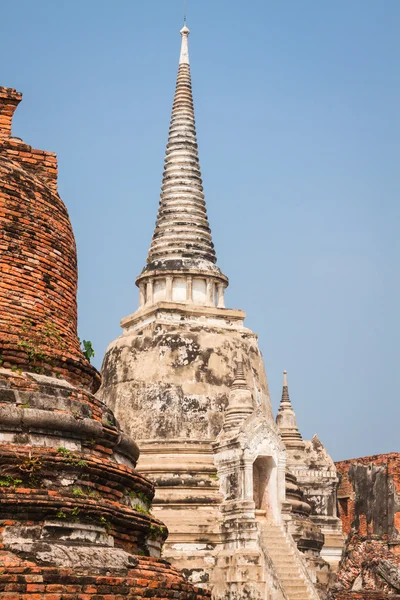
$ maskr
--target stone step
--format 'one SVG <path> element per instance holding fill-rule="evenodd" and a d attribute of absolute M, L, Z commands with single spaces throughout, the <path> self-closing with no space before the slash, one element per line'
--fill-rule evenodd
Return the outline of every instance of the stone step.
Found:
<path fill-rule="evenodd" d="M 277 556 L 280 555 L 284 556 L 288 558 L 288 560 L 293 559 L 291 560 L 295 561 L 294 552 L 293 552 L 286 548 L 279 547 L 267 546 L 269 550 L 270 553 Z"/>
<path fill-rule="evenodd" d="M 262 532 L 262 542 L 266 547 L 275 567 L 278 576 L 282 586 L 286 593 L 288 600 L 312 600 L 316 597 L 311 593 L 302 569 L 301 557 L 297 555 L 289 543 L 285 532 L 278 526 L 268 525 Z"/>
<path fill-rule="evenodd" d="M 296 561 L 293 554 L 289 554 L 289 553 L 282 550 L 276 551 L 268 549 L 271 556 L 272 557 L 279 559 L 285 559 L 288 563 L 292 564 L 296 564 Z"/>
<path fill-rule="evenodd" d="M 301 574 L 300 570 L 296 567 L 287 567 L 286 565 L 282 564 L 283 565 L 279 565 L 279 570 L 282 575 L 282 577 L 288 577 L 292 576 L 297 578 L 301 578 Z"/>

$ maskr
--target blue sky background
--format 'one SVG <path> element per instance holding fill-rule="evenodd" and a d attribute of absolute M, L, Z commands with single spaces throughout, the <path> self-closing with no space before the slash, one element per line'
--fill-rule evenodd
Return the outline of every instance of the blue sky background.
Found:
<path fill-rule="evenodd" d="M 400 2 L 396 0 L 280 1 L 187 0 L 192 74 L 201 164 L 211 226 L 221 268 L 230 278 L 227 305 L 247 311 L 247 325 L 258 333 L 265 360 L 274 410 L 279 403 L 283 369 L 287 369 L 291 396 L 304 438 L 317 433 L 335 459 L 400 450 L 398 430 L 400 421 L 399 318 L 400 68 Z M 1 45 L 0 84 L 23 91 L 24 99 L 15 116 L 13 133 L 35 147 L 57 152 L 59 160 L 59 191 L 69 210 L 77 241 L 79 261 L 79 329 L 81 338 L 93 340 L 98 368 L 108 343 L 120 334 L 119 320 L 137 309 L 137 292 L 133 281 L 144 265 L 156 215 L 179 52 L 182 0 L 67 0 L 20 0 L 2 4 L 0 25 Z"/>

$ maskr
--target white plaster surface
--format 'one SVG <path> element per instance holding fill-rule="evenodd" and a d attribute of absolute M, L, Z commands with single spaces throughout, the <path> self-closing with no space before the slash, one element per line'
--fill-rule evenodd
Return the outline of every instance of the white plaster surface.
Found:
<path fill-rule="evenodd" d="M 174 278 L 172 286 L 172 297 L 173 301 L 178 302 L 186 302 L 186 279 L 182 277 L 183 278 Z"/>

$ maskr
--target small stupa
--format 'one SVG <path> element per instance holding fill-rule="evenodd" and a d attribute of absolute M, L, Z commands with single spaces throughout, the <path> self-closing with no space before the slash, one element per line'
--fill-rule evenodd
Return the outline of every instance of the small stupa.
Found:
<path fill-rule="evenodd" d="M 286 457 L 287 499 L 292 506 L 292 513 L 294 517 L 289 525 L 289 529 L 298 542 L 299 546 L 307 553 L 310 563 L 319 568 L 321 557 L 329 564 L 333 572 L 337 571 L 344 546 L 344 540 L 341 523 L 337 510 L 337 493 L 339 478 L 333 461 L 316 435 L 310 440 L 304 440 L 299 430 L 295 413 L 290 398 L 287 377 L 287 371 L 284 371 L 281 401 L 276 419 L 286 450 Z"/>

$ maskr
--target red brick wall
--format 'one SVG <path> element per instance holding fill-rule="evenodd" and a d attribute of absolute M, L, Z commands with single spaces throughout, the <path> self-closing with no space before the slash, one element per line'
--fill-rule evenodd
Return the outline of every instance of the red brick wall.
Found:
<path fill-rule="evenodd" d="M 70 568 L 63 569 L 40 566 L 21 560 L 14 560 L 11 554 L 8 558 L 0 555 L 0 569 L 2 566 L 0 577 L 0 599 L 5 600 L 139 600 L 143 598 L 152 598 L 156 600 L 178 599 L 183 600 L 194 600 L 211 599 L 208 591 L 196 588 L 184 582 L 180 573 L 164 561 L 147 557 L 139 558 L 137 568 L 128 570 L 124 573 L 118 576 L 108 574 L 106 568 L 102 574 L 86 574 L 76 573 Z"/>
<path fill-rule="evenodd" d="M 380 535 L 383 537 L 387 536 L 394 541 L 400 528 L 400 504 L 396 501 L 396 497 L 400 498 L 400 453 L 387 453 L 389 454 L 376 455 L 343 461 L 336 463 L 336 467 L 341 477 L 338 493 L 339 505 L 339 515 L 342 521 L 344 533 L 348 536 L 352 530 L 362 536 Z M 380 479 L 375 479 L 369 498 L 361 498 L 361 490 L 357 490 L 355 470 L 359 467 L 366 467 L 371 473 L 371 481 L 375 473 L 380 472 Z M 377 524 L 373 522 L 376 515 L 385 520 L 386 524 L 386 531 L 377 531 Z M 370 510 L 374 501 L 380 504 Z M 383 519 L 380 524 L 381 530 L 384 525 Z"/>
<path fill-rule="evenodd" d="M 400 588 L 400 538 L 399 534 L 400 516 L 400 452 L 353 459 L 336 463 L 336 467 L 341 479 L 338 492 L 339 513 L 347 539 L 344 554 L 338 570 L 338 591 L 332 595 L 337 600 L 356 600 L 360 599 L 377 600 L 385 600 L 389 598 L 399 598 Z M 354 585 L 358 591 L 351 591 Z"/>
<path fill-rule="evenodd" d="M 22 94 L 13 89 L 0 87 L 0 140 L 7 139 L 11 136 L 12 118 L 15 110 L 22 98 Z"/>
<path fill-rule="evenodd" d="M 94 388 L 98 386 L 99 376 L 83 357 L 77 337 L 77 263 L 75 242 L 67 210 L 57 192 L 57 160 L 53 153 L 33 149 L 18 139 L 10 137 L 12 115 L 21 98 L 21 94 L 7 88 L 0 88 L 0 360 L 4 367 L 29 370 L 67 377 L 77 383 L 83 383 Z"/>

